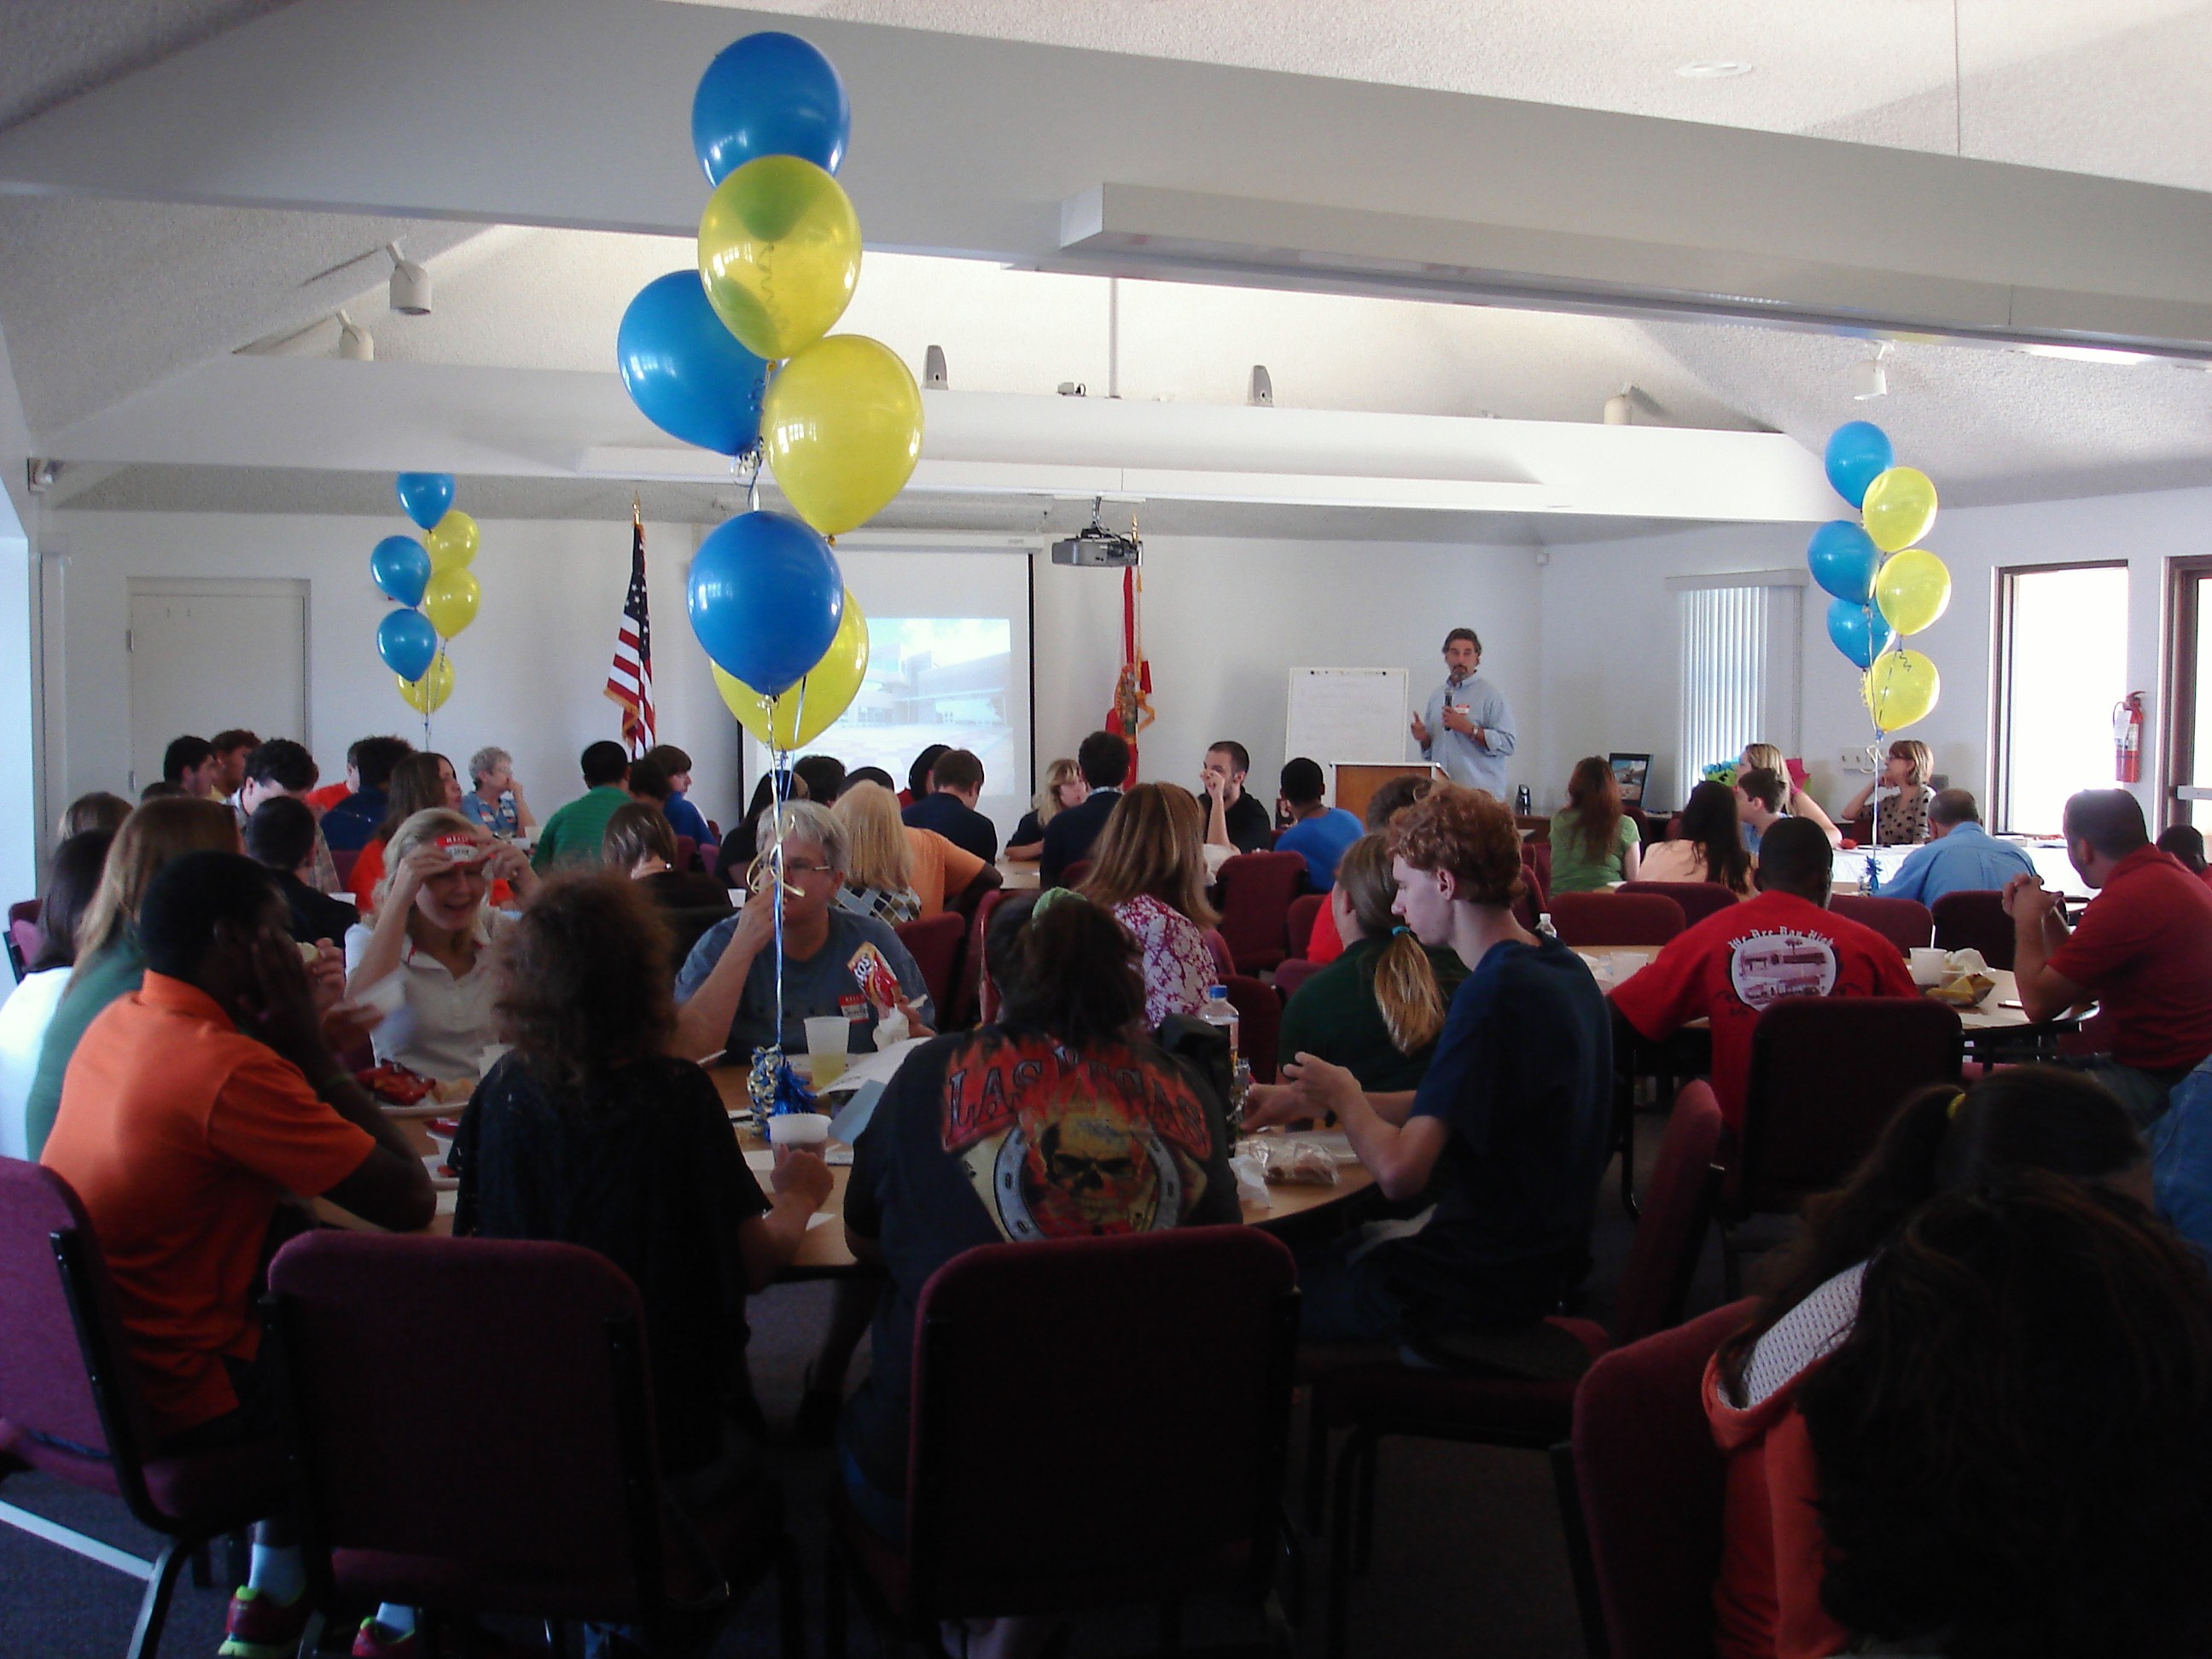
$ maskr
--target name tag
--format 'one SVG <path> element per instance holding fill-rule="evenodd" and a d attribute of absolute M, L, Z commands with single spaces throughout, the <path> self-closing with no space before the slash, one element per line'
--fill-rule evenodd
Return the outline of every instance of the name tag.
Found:
<path fill-rule="evenodd" d="M 839 1011 L 849 1023 L 864 1020 L 867 1016 L 868 1005 L 866 998 L 854 993 L 840 997 Z"/>

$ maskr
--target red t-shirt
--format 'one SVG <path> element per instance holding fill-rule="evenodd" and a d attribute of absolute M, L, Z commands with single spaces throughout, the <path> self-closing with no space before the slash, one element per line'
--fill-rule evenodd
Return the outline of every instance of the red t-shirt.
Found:
<path fill-rule="evenodd" d="M 2212 1053 L 2212 892 L 2171 854 L 2148 845 L 2120 860 L 2069 938 L 2049 957 L 2050 969 L 2099 997 L 2112 1056 L 2122 1064 L 2156 1071 L 2192 1066 Z"/>
<path fill-rule="evenodd" d="M 1324 903 L 1316 913 L 1310 938 L 1304 953 L 1306 958 L 1317 965 L 1324 965 L 1337 959 L 1343 952 L 1343 945 L 1330 904 Z"/>
<path fill-rule="evenodd" d="M 1656 1040 L 1699 1018 L 1710 1018 L 1712 1032 L 1712 1085 L 1729 1128 L 1741 1127 L 1749 1072 L 1752 1036 L 1759 1012 L 1775 1000 L 1796 995 L 1918 996 L 1897 945 L 1881 934 L 1787 892 L 1769 891 L 1711 915 L 1673 939 L 1653 961 L 1612 991 L 1612 1001 L 1631 1024 L 1644 1036 Z"/>
<path fill-rule="evenodd" d="M 342 781 L 336 783 L 319 787 L 307 793 L 303 799 L 318 817 L 349 797 L 353 791 Z"/>

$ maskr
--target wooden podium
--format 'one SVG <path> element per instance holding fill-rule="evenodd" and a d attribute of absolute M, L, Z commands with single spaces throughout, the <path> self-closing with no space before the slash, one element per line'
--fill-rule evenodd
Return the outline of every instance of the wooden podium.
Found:
<path fill-rule="evenodd" d="M 1334 805 L 1364 819 L 1367 808 L 1376 792 L 1389 780 L 1406 776 L 1442 778 L 1442 769 L 1427 763 L 1340 763 L 1334 764 Z"/>

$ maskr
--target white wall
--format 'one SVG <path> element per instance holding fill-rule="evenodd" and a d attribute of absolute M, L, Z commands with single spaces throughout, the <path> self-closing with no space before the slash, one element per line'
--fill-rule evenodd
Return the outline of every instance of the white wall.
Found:
<path fill-rule="evenodd" d="M 33 542 L 37 533 L 37 507 L 27 490 L 25 464 L 33 448 L 3 337 L 0 337 L 0 470 L 5 473 L 4 495 L 0 495 L 0 891 L 13 899 L 33 893 L 40 872 L 39 769 L 35 737 L 37 715 Z"/>

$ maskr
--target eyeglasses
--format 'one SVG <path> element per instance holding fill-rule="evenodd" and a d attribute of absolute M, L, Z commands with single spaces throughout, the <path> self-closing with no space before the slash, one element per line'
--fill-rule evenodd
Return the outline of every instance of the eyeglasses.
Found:
<path fill-rule="evenodd" d="M 832 873 L 832 867 L 825 865 L 787 862 L 783 866 L 785 874 L 791 877 L 804 876 L 817 873 Z"/>

